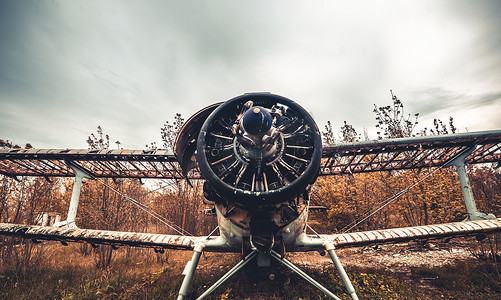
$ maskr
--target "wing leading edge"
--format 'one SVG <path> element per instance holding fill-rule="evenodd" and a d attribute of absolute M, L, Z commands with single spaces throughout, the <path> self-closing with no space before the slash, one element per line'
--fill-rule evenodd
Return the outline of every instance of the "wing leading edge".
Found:
<path fill-rule="evenodd" d="M 175 249 L 187 250 L 192 249 L 194 243 L 194 239 L 188 236 L 141 233 L 112 231 L 83 229 L 60 228 L 45 226 L 26 225 L 16 224 L 0 223 L 0 235 L 15 236 L 28 239 L 41 240 L 50 240 L 66 242 L 88 242 L 94 244 L 101 244 L 122 245 L 142 247 Z"/>
<path fill-rule="evenodd" d="M 501 218 L 495 219 L 472 221 L 468 221 L 409 227 L 357 232 L 329 235 L 322 235 L 316 236 L 310 235 L 306 237 L 303 236 L 299 241 L 298 246 L 304 250 L 311 250 L 320 248 L 325 241 L 330 241 L 337 248 L 344 248 L 364 246 L 378 244 L 397 243 L 415 240 L 434 239 L 440 239 L 454 237 L 469 236 L 501 232 Z"/>
<path fill-rule="evenodd" d="M 0 223 L 0 235 L 13 236 L 35 240 L 48 240 L 66 242 L 85 242 L 93 244 L 119 245 L 163 249 L 192 250 L 197 243 L 204 243 L 207 251 L 228 252 L 237 252 L 241 250 L 230 246 L 221 237 L 209 238 L 204 236 L 198 237 L 147 233 L 125 232 L 99 230 L 59 228 L 44 226 L 27 225 Z M 488 220 L 455 222 L 439 224 L 358 232 L 330 235 L 309 236 L 303 235 L 298 238 L 296 248 L 290 251 L 305 251 L 322 249 L 324 242 L 332 242 L 336 248 L 343 248 L 356 247 L 379 244 L 407 242 L 412 240 L 439 239 L 501 232 L 501 218 Z"/>
<path fill-rule="evenodd" d="M 38 240 L 59 241 L 63 243 L 73 242 L 88 243 L 98 245 L 132 246 L 137 247 L 161 249 L 192 250 L 197 243 L 203 243 L 206 247 L 207 251 L 232 252 L 239 252 L 241 249 L 235 249 L 229 246 L 223 238 L 219 237 L 170 235 L 162 234 L 127 232 L 71 228 L 61 228 L 45 226 L 0 223 L 0 235 L 20 237 L 25 239 Z"/>

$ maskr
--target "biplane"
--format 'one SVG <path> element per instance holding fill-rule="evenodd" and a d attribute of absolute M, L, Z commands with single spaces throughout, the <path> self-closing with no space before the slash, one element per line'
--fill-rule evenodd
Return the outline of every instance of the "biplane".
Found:
<path fill-rule="evenodd" d="M 340 276 L 347 292 L 353 300 L 359 298 L 334 250 L 338 248 L 426 239 L 483 234 L 501 231 L 501 220 L 492 215 L 477 210 L 465 168 L 467 164 L 501 163 L 501 130 L 356 142 L 322 148 L 321 134 L 313 119 L 305 109 L 290 99 L 269 93 L 248 93 L 205 108 L 193 115 L 184 125 L 177 136 L 173 152 L 161 150 L 19 149 L 0 149 L 0 174 L 16 178 L 24 176 L 63 177 L 74 177 L 73 191 L 66 219 L 51 226 L 42 226 L 0 223 L 0 234 L 38 240 L 149 247 L 156 249 L 193 250 L 193 256 L 184 269 L 184 279 L 179 291 L 178 299 L 185 299 L 199 260 L 203 251 L 242 253 L 242 260 L 197 298 L 203 299 L 249 262 L 255 260 L 258 266 L 267 267 L 273 259 L 286 266 L 333 299 L 339 298 L 285 258 L 286 252 L 303 251 L 316 251 L 328 253 Z M 342 174 L 444 167 L 456 167 L 468 215 L 465 221 L 452 223 L 334 234 L 307 233 L 307 221 L 310 208 L 309 192 L 318 177 Z M 186 180 L 203 180 L 204 200 L 211 205 L 217 218 L 219 233 L 196 237 L 177 235 L 80 229 L 75 223 L 82 181 L 100 178 L 148 178 Z M 394 196 L 405 193 L 407 189 Z"/>

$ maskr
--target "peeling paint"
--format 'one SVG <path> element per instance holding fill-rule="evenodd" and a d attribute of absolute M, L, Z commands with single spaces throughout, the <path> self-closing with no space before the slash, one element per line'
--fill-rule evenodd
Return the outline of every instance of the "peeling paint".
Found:
<path fill-rule="evenodd" d="M 196 238 L 187 236 L 169 235 L 145 233 L 124 232 L 84 229 L 77 229 L 59 228 L 43 226 L 26 225 L 14 224 L 0 223 L 0 235 L 8 235 L 31 239 L 60 241 L 69 242 L 87 242 L 95 244 L 103 244 L 122 245 L 142 247 L 190 250 L 194 247 L 195 241 L 205 237 L 198 237 Z"/>
<path fill-rule="evenodd" d="M 339 234 L 340 235 L 321 235 L 321 237 L 332 241 L 337 248 L 362 246 L 372 244 L 378 244 L 404 242 L 419 239 L 435 239 L 459 236 L 482 234 L 496 232 L 501 232 L 501 218 L 496 219 L 476 221 L 469 221 L 419 226 L 403 228 L 389 229 L 360 232 Z M 314 235 L 309 237 L 314 239 Z"/>

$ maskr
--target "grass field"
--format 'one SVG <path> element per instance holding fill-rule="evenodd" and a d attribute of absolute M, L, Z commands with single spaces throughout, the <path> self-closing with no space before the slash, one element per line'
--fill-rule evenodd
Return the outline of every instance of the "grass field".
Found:
<path fill-rule="evenodd" d="M 186 263 L 191 257 L 191 251 L 168 251 L 163 254 L 157 254 L 151 249 L 131 249 L 121 248 L 115 251 L 113 263 L 105 269 L 96 268 L 93 254 L 85 255 L 80 244 L 72 244 L 64 247 L 54 242 L 48 242 L 43 246 L 43 258 L 38 265 L 27 268 L 17 268 L 6 266 L 0 273 L 0 299 L 175 299 L 183 278 L 181 273 Z M 501 279 L 498 272 L 500 265 L 489 261 L 469 260 L 434 268 L 420 267 L 411 267 L 405 272 L 394 272 L 382 269 L 354 267 L 347 266 L 347 270 L 360 299 L 501 299 Z M 251 265 L 238 273 L 214 292 L 208 299 L 327 299 L 324 295 L 295 274 L 279 265 L 273 265 L 268 269 L 260 269 Z M 193 282 L 191 292 L 195 295 L 199 295 L 235 264 L 240 259 L 239 255 L 233 255 L 214 253 L 204 253 Z M 349 299 L 342 286 L 336 271 L 331 265 L 316 265 L 306 268 L 306 272 L 343 299 Z M 274 273 L 274 280 L 270 280 L 270 273 Z"/>

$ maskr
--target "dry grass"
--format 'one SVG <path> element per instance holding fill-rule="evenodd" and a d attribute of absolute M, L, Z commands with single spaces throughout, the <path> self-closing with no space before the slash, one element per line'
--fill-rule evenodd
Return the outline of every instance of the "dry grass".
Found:
<path fill-rule="evenodd" d="M 182 279 L 181 273 L 187 261 L 191 259 L 192 253 L 188 251 L 168 251 L 162 255 L 148 249 L 121 248 L 115 251 L 113 262 L 107 269 L 97 269 L 93 254 L 85 255 L 81 244 L 71 244 L 64 247 L 55 242 L 46 242 L 43 247 L 43 259 L 40 265 L 25 271 L 8 268 L 0 271 L 0 299 L 169 299 L 176 298 Z M 346 267 L 349 275 L 361 299 L 492 299 L 501 298 L 500 281 L 492 264 L 479 261 L 466 261 L 456 265 L 450 265 L 438 268 L 409 268 L 409 273 L 403 274 L 374 268 Z M 299 277 L 280 265 L 274 265 L 268 269 L 259 269 L 255 266 L 250 265 L 216 290 L 209 299 L 326 299 L 322 294 Z M 217 253 L 204 253 L 191 288 L 193 294 L 199 295 L 235 264 L 240 259 L 239 255 L 232 255 Z M 329 265 L 308 268 L 306 264 L 300 267 L 343 299 L 350 298 L 345 293 L 335 269 Z M 270 272 L 276 276 L 272 282 L 269 277 Z M 343 256 L 354 252 L 344 251 Z"/>

